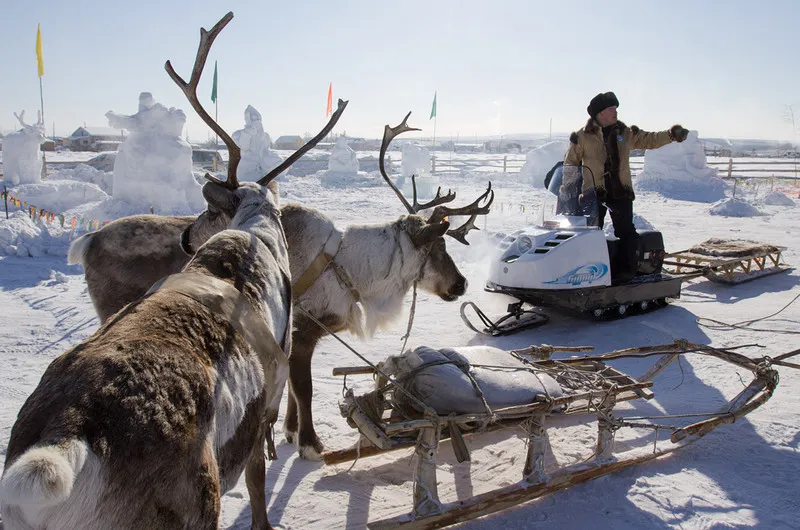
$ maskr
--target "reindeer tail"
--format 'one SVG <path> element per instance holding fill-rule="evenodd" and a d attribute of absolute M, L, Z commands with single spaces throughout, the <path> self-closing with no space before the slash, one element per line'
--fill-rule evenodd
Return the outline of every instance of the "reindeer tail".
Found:
<path fill-rule="evenodd" d="M 57 505 L 69 498 L 74 484 L 89 455 L 89 449 L 85 441 L 72 439 L 57 444 L 36 446 L 29 449 L 8 467 L 0 480 L 0 505 L 16 505 L 39 509 Z"/>
<path fill-rule="evenodd" d="M 87 248 L 93 237 L 96 232 L 91 232 L 75 239 L 71 244 L 68 251 L 67 263 L 70 265 L 79 264 L 83 265 Z"/>

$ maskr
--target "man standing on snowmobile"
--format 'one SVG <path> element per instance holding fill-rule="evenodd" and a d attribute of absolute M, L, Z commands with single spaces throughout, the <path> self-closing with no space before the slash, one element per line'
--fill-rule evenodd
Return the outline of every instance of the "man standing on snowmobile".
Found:
<path fill-rule="evenodd" d="M 688 130 L 679 125 L 672 126 L 669 130 L 658 132 L 646 132 L 635 126 L 629 127 L 617 119 L 618 100 L 613 92 L 599 93 L 592 99 L 587 109 L 590 118 L 584 127 L 570 136 L 570 144 L 564 160 L 562 195 L 569 196 L 578 195 L 578 202 L 584 213 L 597 212 L 597 218 L 589 221 L 602 229 L 606 210 L 610 211 L 616 237 L 620 240 L 620 254 L 612 265 L 612 272 L 616 281 L 627 281 L 635 275 L 637 264 L 637 234 L 633 222 L 632 203 L 635 197 L 632 185 L 629 158 L 631 149 L 655 149 L 674 141 L 683 142 L 688 135 Z"/>

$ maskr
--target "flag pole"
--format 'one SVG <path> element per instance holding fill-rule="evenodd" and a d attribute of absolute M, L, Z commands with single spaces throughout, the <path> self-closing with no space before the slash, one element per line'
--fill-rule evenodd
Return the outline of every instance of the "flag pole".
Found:
<path fill-rule="evenodd" d="M 43 88 L 42 79 L 43 78 L 39 77 L 40 97 L 41 119 L 42 123 L 44 123 L 45 116 L 44 112 L 43 95 Z"/>
<path fill-rule="evenodd" d="M 436 148 L 435 147 L 436 129 L 436 124 L 438 116 L 437 109 L 437 92 L 435 91 L 431 112 L 429 119 L 434 118 L 434 129 L 432 149 Z"/>
<path fill-rule="evenodd" d="M 433 140 L 433 144 L 432 148 L 435 150 L 436 129 L 437 117 L 438 116 L 435 116 L 434 119 L 434 125 Z"/>
<path fill-rule="evenodd" d="M 218 78 L 217 65 L 217 61 L 215 60 L 214 72 L 213 76 L 212 85 L 211 99 L 215 104 L 215 122 L 218 123 L 218 103 L 217 84 Z M 218 135 L 215 130 L 215 151 L 219 150 L 218 149 Z"/>
<path fill-rule="evenodd" d="M 44 68 L 42 48 L 41 28 L 39 23 L 37 26 L 37 32 L 35 49 L 37 60 L 37 71 L 39 79 L 40 97 L 40 121 L 43 127 L 43 134 L 46 139 L 46 127 L 44 127 L 45 120 L 43 98 L 43 90 L 42 77 L 44 74 Z M 42 149 L 42 158 L 43 162 L 42 166 L 41 175 L 42 179 L 46 179 L 46 158 L 45 151 Z"/>
<path fill-rule="evenodd" d="M 43 93 L 42 76 L 39 77 L 40 95 L 41 121 L 44 125 L 44 114 Z M 47 174 L 46 163 L 46 152 L 42 149 L 42 159 L 43 163 L 42 166 L 41 175 L 42 179 L 46 179 Z M 46 136 L 46 127 L 45 129 L 45 138 Z"/>

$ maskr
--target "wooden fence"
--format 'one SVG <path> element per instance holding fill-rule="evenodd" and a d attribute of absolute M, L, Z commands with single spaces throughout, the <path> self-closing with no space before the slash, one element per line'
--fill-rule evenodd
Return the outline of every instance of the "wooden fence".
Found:
<path fill-rule="evenodd" d="M 761 178 L 775 178 L 793 180 L 800 180 L 800 159 L 772 160 L 761 161 L 751 158 L 740 160 L 730 158 L 726 160 L 713 160 L 707 161 L 708 167 L 719 169 L 719 176 L 724 179 Z M 519 173 L 525 162 L 525 155 L 484 155 L 470 159 L 459 158 L 450 160 L 446 154 L 437 153 L 432 158 L 432 173 L 441 175 L 456 174 L 466 171 L 500 171 L 510 174 Z M 642 170 L 644 165 L 643 156 L 631 159 L 631 169 L 635 174 Z"/>
<path fill-rule="evenodd" d="M 794 181 L 800 183 L 800 159 L 789 159 L 781 160 L 767 159 L 762 161 L 752 158 L 741 159 L 729 158 L 725 160 L 707 160 L 708 166 L 719 170 L 719 176 L 724 179 L 734 180 L 739 179 L 777 179 Z M 455 159 L 446 152 L 433 152 L 431 172 L 438 175 L 455 175 L 470 171 L 483 172 L 501 172 L 511 175 L 519 173 L 525 163 L 525 155 L 480 154 L 468 155 L 458 154 Z M 308 175 L 321 170 L 327 169 L 328 161 L 327 157 L 314 158 L 303 157 L 291 167 L 289 173 L 298 176 Z M 359 159 L 362 171 L 377 171 L 377 156 L 367 156 Z M 633 157 L 630 163 L 631 169 L 635 174 L 641 171 L 644 165 L 644 157 Z M 399 160 L 392 162 L 392 155 L 388 155 L 387 164 L 390 173 L 398 172 Z M 48 162 L 48 167 L 58 167 L 62 165 L 78 165 L 76 161 L 62 162 Z M 0 162 L 0 176 L 2 173 L 2 166 Z M 395 158 L 400 159 L 399 154 L 395 154 Z"/>
<path fill-rule="evenodd" d="M 727 160 L 716 160 L 706 161 L 709 167 L 718 169 L 720 178 L 731 180 L 742 179 L 766 179 L 773 178 L 791 180 L 800 180 L 800 159 L 772 160 L 765 160 L 761 161 L 750 158 L 739 160 L 731 157 Z M 643 167 L 643 159 L 631 160 L 631 171 L 641 171 Z"/>

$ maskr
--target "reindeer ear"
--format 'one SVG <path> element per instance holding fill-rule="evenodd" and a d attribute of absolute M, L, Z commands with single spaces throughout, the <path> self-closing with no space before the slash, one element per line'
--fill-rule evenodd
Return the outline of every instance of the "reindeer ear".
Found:
<path fill-rule="evenodd" d="M 279 201 L 279 186 L 277 180 L 272 180 L 267 184 L 267 188 L 273 195 L 277 204 Z"/>
<path fill-rule="evenodd" d="M 235 210 L 235 206 L 233 198 L 233 193 L 228 189 L 220 185 L 210 182 L 208 182 L 202 186 L 202 195 L 208 204 L 210 209 L 214 209 L 225 212 L 232 212 Z"/>
<path fill-rule="evenodd" d="M 181 233 L 180 240 L 180 247 L 184 253 L 190 256 L 194 255 L 195 251 L 190 242 L 192 225 L 190 225 Z"/>
<path fill-rule="evenodd" d="M 421 229 L 412 236 L 412 240 L 416 247 L 422 247 L 432 242 L 441 237 L 446 233 L 450 226 L 449 221 L 444 221 L 440 223 L 428 224 L 424 225 Z"/>

